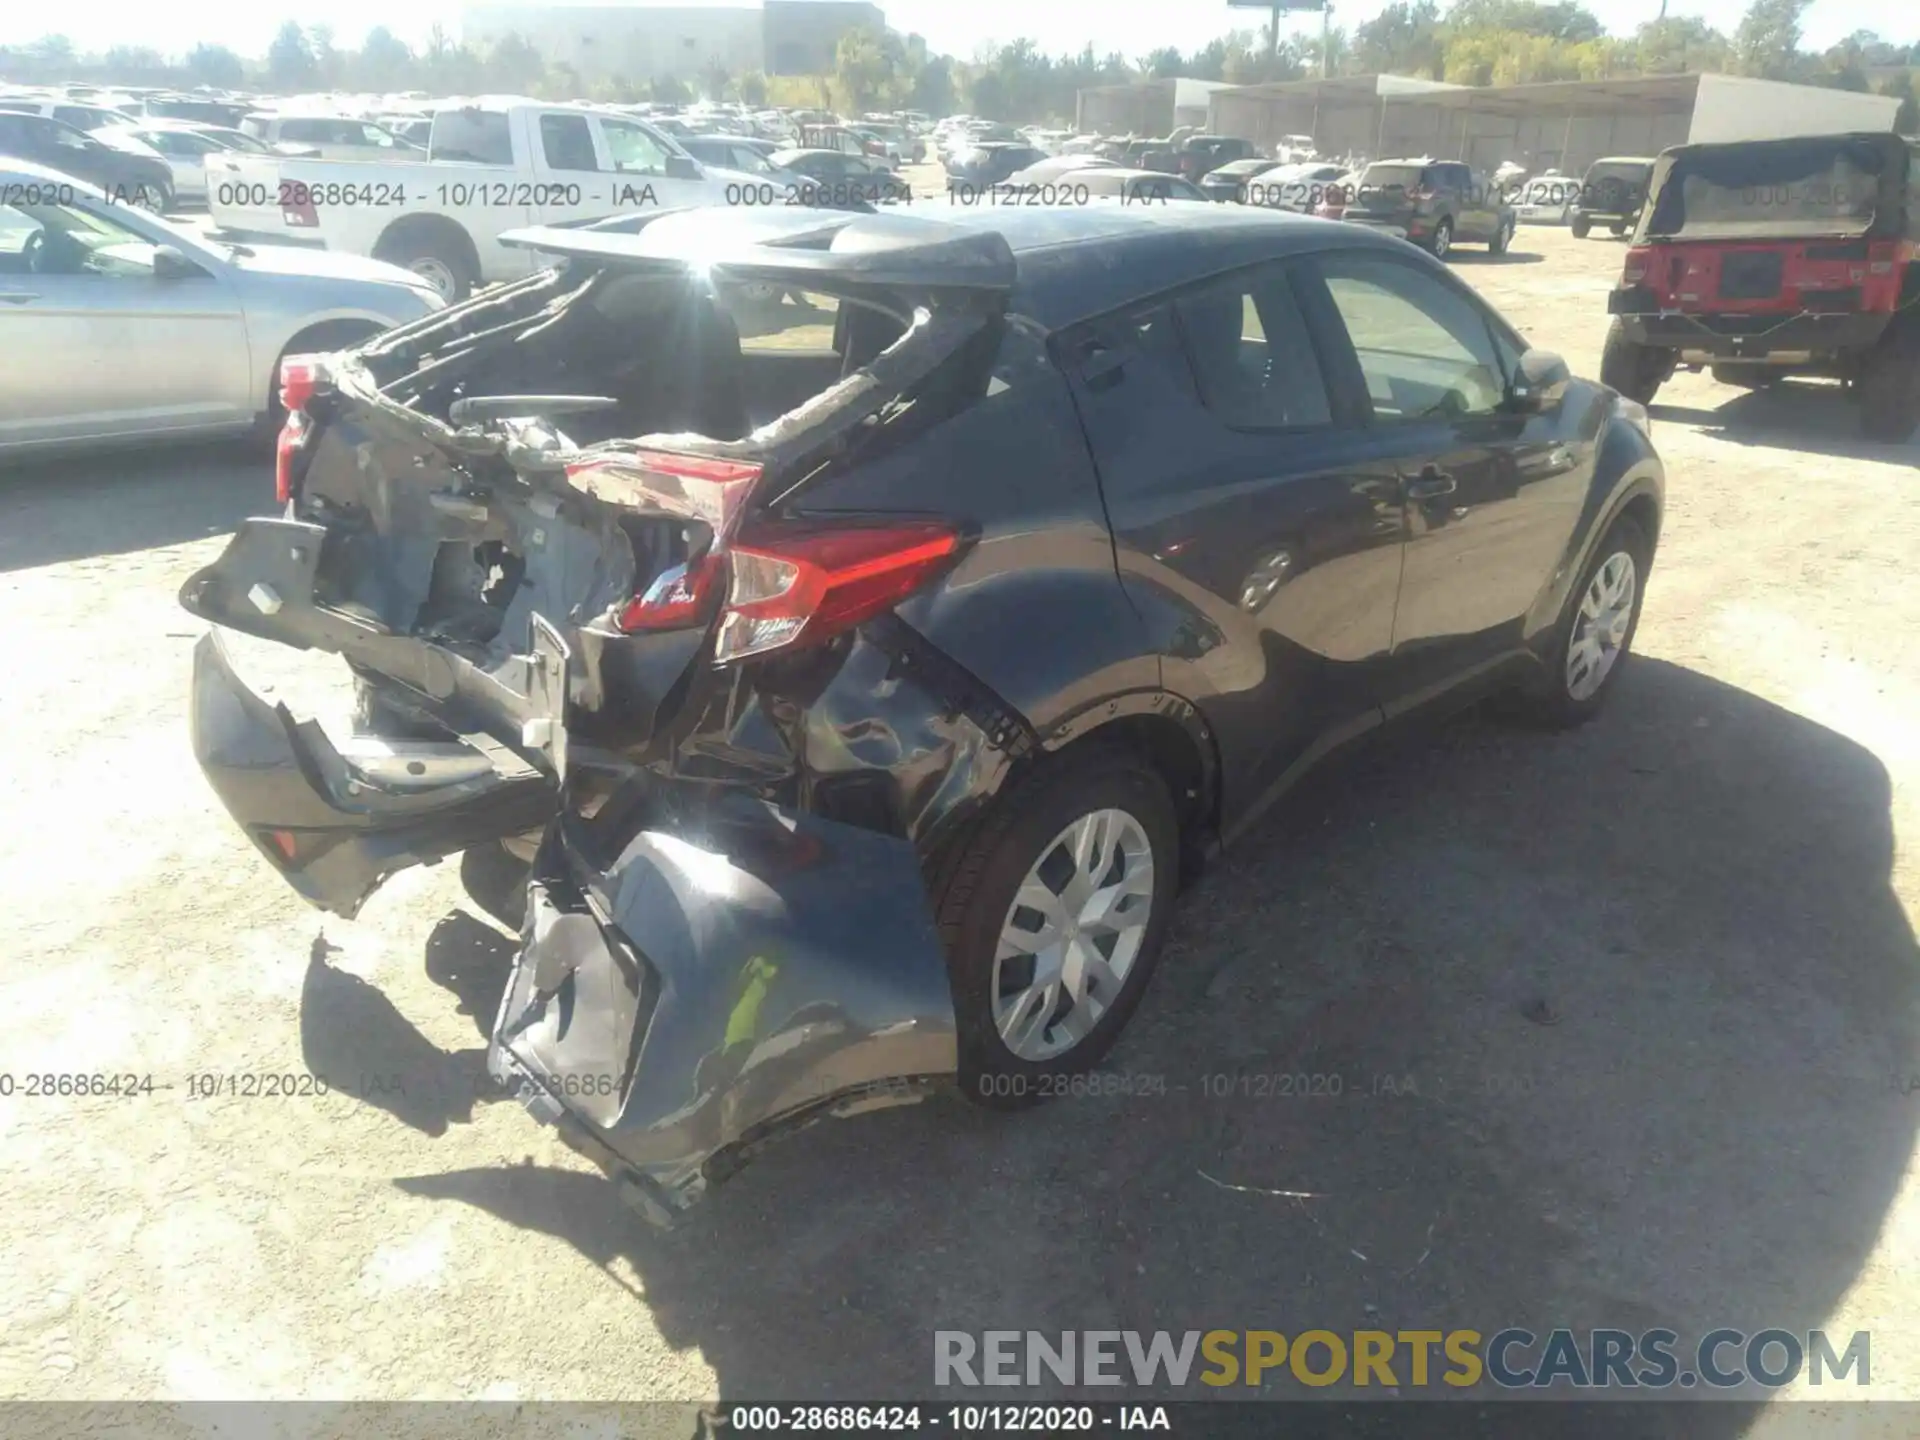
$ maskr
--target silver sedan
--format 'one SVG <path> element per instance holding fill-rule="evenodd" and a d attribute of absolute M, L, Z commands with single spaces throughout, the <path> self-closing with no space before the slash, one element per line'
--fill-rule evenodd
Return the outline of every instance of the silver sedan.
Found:
<path fill-rule="evenodd" d="M 277 423 L 276 371 L 285 354 L 338 349 L 440 308 L 439 298 L 411 272 L 366 258 L 290 247 L 218 245 L 150 214 L 88 195 L 89 187 L 51 170 L 10 160 L 0 166 L 0 306 L 0 456 L 14 456 L 67 447 L 273 430 Z"/>

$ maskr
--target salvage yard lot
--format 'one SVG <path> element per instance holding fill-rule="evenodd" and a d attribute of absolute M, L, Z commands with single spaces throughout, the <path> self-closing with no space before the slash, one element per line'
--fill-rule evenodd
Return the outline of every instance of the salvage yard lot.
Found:
<path fill-rule="evenodd" d="M 1871 1330 L 1874 1396 L 1920 1399 L 1920 1055 L 1914 915 L 1920 908 L 1920 450 L 1862 443 L 1837 392 L 1812 385 L 1753 395 L 1680 375 L 1652 407 L 1670 505 L 1634 660 L 1608 713 L 1584 732 L 1553 738 L 1468 715 L 1437 735 L 1383 744 L 1311 781 L 1187 895 L 1149 997 L 1103 1072 L 1108 1092 L 1002 1117 L 952 1099 L 819 1127 L 769 1150 L 673 1235 L 648 1232 L 599 1177 L 484 1081 L 483 1050 L 513 942 L 465 896 L 455 864 L 400 876 L 351 924 L 307 910 L 233 829 L 190 758 L 184 710 L 194 623 L 174 595 L 243 514 L 271 507 L 268 466 L 229 449 L 153 451 L 1 471 L 0 900 L 10 943 L 0 970 L 1 1191 L 9 1197 L 0 1394 L 44 1398 L 876 1398 L 929 1391 L 935 1329 L 1534 1328 Z M 1529 227 L 1504 261 L 1462 251 L 1457 268 L 1529 336 L 1594 375 L 1621 246 Z M 29 1075 L 151 1075 L 151 1093 L 28 1098 Z M 242 649 L 295 699 L 328 699 L 312 664 Z M 245 1076 L 341 1078 L 361 1095 L 245 1093 Z M 1276 1077 L 1340 1077 L 1340 1096 L 1300 1097 Z M 1729 1407 L 1697 1434 L 1737 1433 L 1750 1417 Z"/>

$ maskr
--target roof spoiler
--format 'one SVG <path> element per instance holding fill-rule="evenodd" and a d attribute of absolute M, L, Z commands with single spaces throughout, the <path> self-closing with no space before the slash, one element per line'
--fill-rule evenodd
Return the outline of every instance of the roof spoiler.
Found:
<path fill-rule="evenodd" d="M 999 232 L 954 226 L 918 216 L 800 209 L 752 213 L 711 206 L 660 210 L 590 222 L 531 227 L 502 234 L 500 244 L 557 256 L 595 260 L 639 268 L 684 268 L 697 265 L 743 278 L 802 278 L 819 275 L 853 283 L 943 290 L 1010 291 L 1018 273 L 1013 252 Z"/>

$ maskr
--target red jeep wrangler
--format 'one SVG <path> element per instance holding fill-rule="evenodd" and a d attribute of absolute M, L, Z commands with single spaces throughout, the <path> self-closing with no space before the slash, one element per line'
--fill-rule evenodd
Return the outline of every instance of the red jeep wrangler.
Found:
<path fill-rule="evenodd" d="M 1658 157 L 1649 199 L 1609 306 L 1613 319 L 1603 353 L 1601 379 L 1644 405 L 1678 366 L 1708 368 L 1720 382 L 1758 388 L 1790 374 L 1836 377 L 1861 406 L 1863 433 L 1876 440 L 1903 442 L 1920 424 L 1920 143 L 1889 132 L 1675 147 Z"/>

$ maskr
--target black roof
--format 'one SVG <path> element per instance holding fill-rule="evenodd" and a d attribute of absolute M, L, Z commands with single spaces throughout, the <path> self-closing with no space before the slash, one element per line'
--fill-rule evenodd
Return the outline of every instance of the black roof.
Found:
<path fill-rule="evenodd" d="M 1259 207 L 1227 206 L 1174 201 L 1138 203 L 1098 202 L 1083 206 L 1044 207 L 928 206 L 918 211 L 964 229 L 998 231 L 1015 254 L 1018 275 L 1011 307 L 1054 331 L 1145 297 L 1261 261 L 1328 248 L 1391 248 L 1403 243 L 1356 226 Z"/>
<path fill-rule="evenodd" d="M 967 205 L 936 200 L 885 207 L 871 214 L 792 207 L 769 210 L 700 209 L 627 215 L 581 227 L 545 227 L 509 233 L 504 242 L 551 253 L 639 263 L 693 263 L 836 274 L 873 283 L 1011 289 L 1011 308 L 1053 331 L 1154 294 L 1265 260 L 1324 249 L 1393 248 L 1402 242 L 1350 225 L 1270 209 L 1182 202 L 1097 202 L 1069 207 Z"/>

